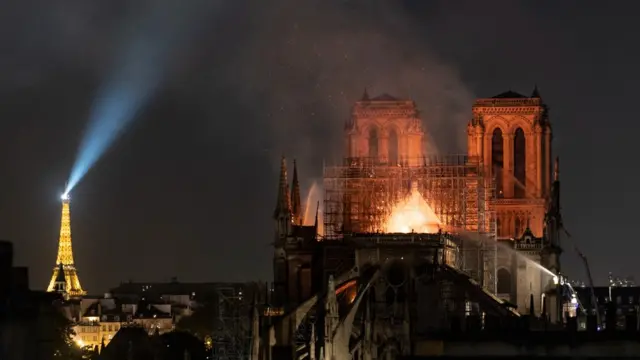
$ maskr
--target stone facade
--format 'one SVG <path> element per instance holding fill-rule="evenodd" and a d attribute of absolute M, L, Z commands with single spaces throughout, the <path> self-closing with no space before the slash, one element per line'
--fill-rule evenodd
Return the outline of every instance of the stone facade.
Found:
<path fill-rule="evenodd" d="M 545 218 L 552 190 L 551 127 L 548 116 L 548 111 L 536 88 L 530 97 L 509 91 L 490 98 L 476 100 L 473 106 L 472 119 L 468 125 L 468 155 L 482 162 L 494 179 L 496 191 L 494 206 L 496 217 L 496 231 L 499 243 L 497 272 L 498 286 L 498 296 L 515 304 L 521 313 L 529 313 L 533 296 L 534 313 L 539 315 L 542 310 L 542 295 L 553 278 L 536 264 L 546 264 L 549 259 L 543 258 Z"/>
<path fill-rule="evenodd" d="M 543 237 L 544 216 L 548 199 L 550 195 L 552 178 L 551 137 L 551 127 L 549 122 L 547 108 L 535 91 L 531 98 L 509 91 L 492 98 L 476 100 L 473 106 L 473 117 L 468 126 L 468 153 L 470 157 L 480 158 L 495 179 L 497 200 L 495 207 L 498 225 L 497 230 L 499 238 L 515 239 L 521 237 L 527 225 L 536 237 Z"/>
<path fill-rule="evenodd" d="M 419 165 L 424 154 L 424 131 L 417 107 L 413 101 L 405 100 L 400 100 L 386 94 L 370 99 L 366 92 L 362 99 L 355 104 L 352 111 L 351 121 L 347 122 L 345 134 L 345 152 L 348 158 L 368 158 L 377 163 L 388 164 L 396 164 Z"/>

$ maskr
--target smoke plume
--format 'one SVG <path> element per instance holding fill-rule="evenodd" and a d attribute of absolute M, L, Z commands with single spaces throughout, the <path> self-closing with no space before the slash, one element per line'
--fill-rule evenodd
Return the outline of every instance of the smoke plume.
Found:
<path fill-rule="evenodd" d="M 298 158 L 300 164 L 314 164 L 317 169 L 323 157 L 329 162 L 338 161 L 343 152 L 342 130 L 354 101 L 359 100 L 366 88 L 371 96 L 383 93 L 417 101 L 428 135 L 428 150 L 435 152 L 461 152 L 465 150 L 465 126 L 468 119 L 472 96 L 462 83 L 455 69 L 440 60 L 424 41 L 424 29 L 398 1 L 360 0 L 304 0 L 252 1 L 247 40 L 238 55 L 239 79 L 234 85 L 239 95 L 248 100 L 258 98 L 266 104 L 265 112 L 259 115 L 270 124 L 270 147 Z"/>
<path fill-rule="evenodd" d="M 158 85 L 107 156 L 100 160 L 75 191 L 77 208 L 85 201 L 87 212 L 76 211 L 78 247 L 79 259 L 85 259 L 84 276 L 94 276 L 94 282 L 121 280 L 135 272 L 139 278 L 181 274 L 180 269 L 158 269 L 157 263 L 174 263 L 175 258 L 199 257 L 194 263 L 216 264 L 216 271 L 233 268 L 235 279 L 268 273 L 270 266 L 265 254 L 273 225 L 269 218 L 275 199 L 279 155 L 297 158 L 304 193 L 321 174 L 323 160 L 336 163 L 343 152 L 342 128 L 352 106 L 366 88 L 371 96 L 385 93 L 417 101 L 433 147 L 444 153 L 464 151 L 464 126 L 468 118 L 471 97 L 456 72 L 425 40 L 440 35 L 428 33 L 407 4 L 410 0 L 201 0 L 179 1 L 162 0 L 164 5 L 179 6 L 190 25 L 199 24 L 186 42 L 162 55 L 171 59 L 143 58 L 154 66 L 167 61 L 171 64 Z M 0 113 L 3 119 L 5 161 L 24 183 L 2 187 L 22 196 L 11 198 L 17 203 L 38 204 L 66 180 L 94 103 L 127 42 L 159 0 L 65 0 L 54 5 L 44 0 L 8 1 L 0 13 Z M 25 219 L 50 219 L 47 226 L 12 226 L 16 234 L 33 240 L 31 248 L 56 237 L 58 203 L 37 216 L 30 213 Z M 131 257 L 107 276 L 88 266 L 101 260 L 86 254 L 110 251 L 121 260 L 123 255 L 115 251 L 126 246 Z M 55 253 L 55 239 L 41 257 L 32 261 L 35 273 L 49 275 L 48 253 Z M 158 244 L 175 244 L 176 238 L 190 242 L 184 246 Z M 137 255 L 154 248 L 144 262 Z M 309 200 L 314 214 L 317 193 Z M 166 26 L 178 20 L 169 13 Z M 115 228 L 110 222 L 113 218 L 122 222 Z M 217 241 L 209 241 L 214 227 Z M 440 16 L 432 5 L 434 20 Z M 83 196 L 83 191 L 91 191 L 94 196 Z"/>
<path fill-rule="evenodd" d="M 181 78 L 174 83 L 195 93 L 189 95 L 203 107 L 209 107 L 209 120 L 216 130 L 224 126 L 216 116 L 221 106 L 212 101 L 215 92 L 224 90 L 242 110 L 240 116 L 253 118 L 250 126 L 267 127 L 267 131 L 253 131 L 245 144 L 233 143 L 250 151 L 267 150 L 276 170 L 280 154 L 298 158 L 298 164 L 318 177 L 321 161 L 336 162 L 343 153 L 342 130 L 353 103 L 361 97 L 366 88 L 372 96 L 384 93 L 417 101 L 428 135 L 428 150 L 446 153 L 461 152 L 465 149 L 464 127 L 468 118 L 472 96 L 462 82 L 456 70 L 441 59 L 425 40 L 438 34 L 425 34 L 427 27 L 411 14 L 410 1 L 366 0 L 241 0 L 235 1 L 200 0 L 181 3 L 181 13 L 198 14 L 199 20 L 207 19 L 209 26 L 191 39 L 192 47 L 166 55 L 182 62 L 183 72 L 172 76 Z M 13 3 L 0 17 L 0 27 L 7 35 L 18 30 L 23 38 L 5 36 L 6 56 L 0 57 L 0 64 L 13 70 L 0 74 L 4 86 L 15 87 L 34 86 L 54 68 L 71 68 L 93 79 L 103 79 L 122 41 L 122 25 L 137 17 L 143 19 L 154 5 L 153 1 L 128 2 L 120 0 L 91 2 L 71 1 L 41 16 L 34 16 L 33 9 L 45 8 L 48 3 L 41 0 L 25 0 Z M 176 22 L 168 16 L 167 23 Z"/>

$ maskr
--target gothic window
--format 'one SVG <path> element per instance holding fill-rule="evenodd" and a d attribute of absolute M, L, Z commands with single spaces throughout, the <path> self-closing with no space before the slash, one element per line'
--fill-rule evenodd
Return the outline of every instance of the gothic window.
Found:
<path fill-rule="evenodd" d="M 503 186 L 502 171 L 504 166 L 503 153 L 503 136 L 501 128 L 496 128 L 493 132 L 492 136 L 491 149 L 491 159 L 493 174 L 496 184 L 496 193 L 497 197 L 503 197 Z"/>
<path fill-rule="evenodd" d="M 370 128 L 369 135 L 368 143 L 369 149 L 369 157 L 372 159 L 376 159 L 378 156 L 378 147 L 379 143 L 378 132 L 377 128 L 374 126 Z"/>
<path fill-rule="evenodd" d="M 502 236 L 503 232 L 501 228 L 501 222 L 500 218 L 497 218 L 496 221 L 496 234 L 498 238 Z"/>
<path fill-rule="evenodd" d="M 389 153 L 388 156 L 388 160 L 390 165 L 396 165 L 398 162 L 398 155 L 399 151 L 398 146 L 398 138 L 397 133 L 394 128 L 389 131 L 388 145 L 388 149 Z"/>
<path fill-rule="evenodd" d="M 525 190 L 526 188 L 526 141 L 524 132 L 520 127 L 515 131 L 514 142 L 514 175 L 515 179 L 514 188 L 514 196 L 517 198 L 524 198 L 526 194 Z"/>
<path fill-rule="evenodd" d="M 503 268 L 502 268 L 497 271 L 497 293 L 500 294 L 510 294 L 511 292 L 511 275 L 509 271 Z"/>

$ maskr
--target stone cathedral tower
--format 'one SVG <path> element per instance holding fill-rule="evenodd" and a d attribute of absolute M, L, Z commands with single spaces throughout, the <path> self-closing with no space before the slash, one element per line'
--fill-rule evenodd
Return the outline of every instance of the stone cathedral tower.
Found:
<path fill-rule="evenodd" d="M 509 90 L 491 98 L 476 100 L 473 106 L 473 116 L 468 126 L 468 155 L 482 162 L 486 168 L 486 173 L 495 180 L 496 196 L 493 206 L 496 216 L 497 239 L 534 262 L 545 264 L 549 262 L 547 249 L 550 244 L 544 239 L 545 216 L 549 208 L 552 189 L 552 169 L 551 140 L 552 136 L 547 107 L 543 102 L 536 86 L 529 97 Z M 516 304 L 521 313 L 529 312 L 539 314 L 542 310 L 542 298 L 551 278 L 524 257 L 504 250 L 499 250 L 497 272 L 497 295 Z"/>
<path fill-rule="evenodd" d="M 347 122 L 345 130 L 345 142 L 347 158 L 367 159 L 374 164 L 384 164 L 395 165 L 399 164 L 413 166 L 423 164 L 424 147 L 424 133 L 416 104 L 409 100 L 401 100 L 387 94 L 380 95 L 371 99 L 366 91 L 361 100 L 357 102 L 353 108 L 351 120 Z"/>
<path fill-rule="evenodd" d="M 520 238 L 528 226 L 535 237 L 543 237 L 544 217 L 551 189 L 552 168 L 551 145 L 551 128 L 548 117 L 548 111 L 541 98 L 536 87 L 530 97 L 509 91 L 488 99 L 479 99 L 474 102 L 472 120 L 468 125 L 468 155 L 481 159 L 488 171 L 495 179 L 497 200 L 495 206 L 497 218 L 497 234 L 499 239 L 513 239 Z"/>

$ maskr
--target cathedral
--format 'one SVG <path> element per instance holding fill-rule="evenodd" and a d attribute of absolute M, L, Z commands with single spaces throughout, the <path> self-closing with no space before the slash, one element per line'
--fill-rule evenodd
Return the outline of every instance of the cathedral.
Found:
<path fill-rule="evenodd" d="M 536 86 L 529 97 L 509 90 L 490 98 L 477 99 L 472 106 L 470 120 L 467 126 L 468 147 L 466 156 L 433 156 L 426 153 L 425 132 L 417 105 L 412 100 L 402 100 L 386 94 L 371 98 L 367 92 L 354 105 L 351 117 L 344 126 L 345 152 L 344 165 L 325 167 L 323 217 L 324 233 L 316 239 L 315 227 L 302 226 L 300 194 L 297 170 L 294 163 L 293 183 L 289 191 L 286 160 L 282 159 L 278 200 L 275 213 L 277 221 L 276 252 L 274 265 L 276 287 L 288 283 L 304 284 L 302 292 L 309 296 L 311 278 L 311 260 L 286 260 L 286 238 L 295 237 L 303 244 L 307 238 L 323 241 L 343 239 L 345 234 L 403 232 L 388 227 L 391 205 L 399 202 L 412 184 L 420 187 L 420 193 L 440 227 L 448 232 L 470 231 L 479 233 L 497 243 L 494 262 L 484 280 L 486 286 L 499 297 L 527 310 L 533 293 L 535 312 L 541 312 L 542 291 L 550 279 L 535 266 L 518 264 L 517 252 L 537 263 L 543 262 L 544 237 L 546 216 L 552 201 L 552 184 L 558 180 L 558 164 L 552 160 L 550 123 L 548 110 Z M 554 274 L 560 271 L 555 259 L 547 265 Z M 419 232 L 420 224 L 409 224 L 410 232 Z"/>
<path fill-rule="evenodd" d="M 278 319 L 275 323 L 270 319 L 269 341 L 271 355 L 280 346 L 292 347 L 312 358 L 376 358 L 410 354 L 416 339 L 428 338 L 432 332 L 475 327 L 490 328 L 492 323 L 528 316 L 553 324 L 562 324 L 574 308 L 561 286 L 559 234 L 562 226 L 559 199 L 559 162 L 552 160 L 551 129 L 548 110 L 536 86 L 529 96 L 510 91 L 488 98 L 477 99 L 470 107 L 470 120 L 467 126 L 468 146 L 466 155 L 431 154 L 426 151 L 425 134 L 429 123 L 428 112 L 423 120 L 416 102 L 385 94 L 372 97 L 366 92 L 354 105 L 344 128 L 344 157 L 342 163 L 325 165 L 323 173 L 324 198 L 321 212 L 317 211 L 312 225 L 303 219 L 298 169 L 293 161 L 293 182 L 289 185 L 286 158 L 282 159 L 276 208 L 273 261 L 274 281 L 265 317 Z"/>

